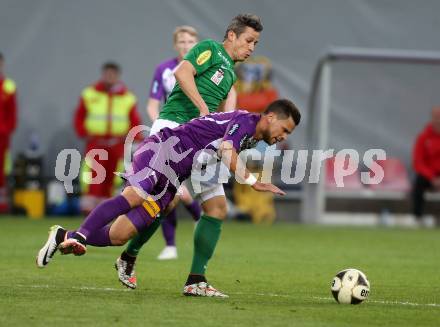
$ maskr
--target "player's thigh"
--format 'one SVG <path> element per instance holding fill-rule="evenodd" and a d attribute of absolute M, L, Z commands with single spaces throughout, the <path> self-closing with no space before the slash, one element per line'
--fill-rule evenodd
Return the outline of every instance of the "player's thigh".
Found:
<path fill-rule="evenodd" d="M 223 220 L 226 218 L 227 212 L 227 205 L 226 198 L 224 195 L 220 195 L 207 199 L 209 200 L 203 201 L 201 205 L 204 213 L 205 214 L 211 217 L 217 218 Z"/>
<path fill-rule="evenodd" d="M 225 219 L 227 212 L 227 204 L 223 184 L 217 183 L 208 183 L 210 182 L 202 184 L 201 192 L 198 195 L 201 201 L 201 205 L 204 213 L 209 216 L 221 219 Z"/>
<path fill-rule="evenodd" d="M 123 245 L 134 236 L 137 234 L 137 230 L 135 226 L 126 215 L 121 215 L 114 221 L 110 228 L 109 235 L 111 241 L 113 245 Z"/>
<path fill-rule="evenodd" d="M 141 191 L 136 189 L 136 187 L 132 186 L 126 186 L 122 192 L 122 195 L 127 201 L 130 205 L 131 208 L 139 206 L 145 201 L 144 197 L 142 195 Z"/>

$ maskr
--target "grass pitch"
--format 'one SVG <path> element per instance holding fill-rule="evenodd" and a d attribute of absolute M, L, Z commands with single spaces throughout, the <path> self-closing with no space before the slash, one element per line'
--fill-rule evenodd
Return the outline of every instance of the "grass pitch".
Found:
<path fill-rule="evenodd" d="M 154 259 L 164 245 L 159 231 L 141 253 L 137 264 L 138 290 L 128 290 L 119 284 L 113 265 L 122 248 L 90 248 L 86 256 L 78 257 L 57 255 L 45 269 L 36 269 L 34 256 L 46 240 L 48 228 L 55 223 L 71 228 L 79 226 L 80 219 L 47 219 L 40 221 L 0 217 L 0 261 L 1 265 L 0 292 L 0 326 L 55 326 L 74 325 L 107 326 L 377 326 L 440 326 L 440 230 L 418 230 L 306 226 L 281 223 L 268 227 L 228 222 L 224 224 L 221 239 L 208 269 L 208 280 L 216 287 L 230 295 L 230 299 L 189 298 L 180 295 L 191 261 L 193 224 L 188 221 L 179 223 L 177 238 L 180 259 L 161 263 Z M 350 267 L 358 268 L 366 273 L 371 283 L 371 294 L 367 301 L 357 306 L 337 304 L 330 295 L 330 282 L 337 271 Z"/>

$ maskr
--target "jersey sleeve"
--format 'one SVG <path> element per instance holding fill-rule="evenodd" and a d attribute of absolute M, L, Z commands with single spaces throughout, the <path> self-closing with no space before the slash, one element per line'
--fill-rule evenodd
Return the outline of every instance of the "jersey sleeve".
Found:
<path fill-rule="evenodd" d="M 192 48 L 184 58 L 186 60 L 190 62 L 194 67 L 196 71 L 196 75 L 200 74 L 207 70 L 213 63 L 217 55 L 216 52 L 215 41 L 211 40 L 205 40 L 200 42 Z"/>
<path fill-rule="evenodd" d="M 249 115 L 244 114 L 230 121 L 223 137 L 223 141 L 229 141 L 237 152 L 238 152 L 241 146 L 242 141 L 247 138 L 252 137 L 255 132 L 256 125 Z"/>
<path fill-rule="evenodd" d="M 152 82 L 151 83 L 149 97 L 160 101 L 161 100 L 165 98 L 165 92 L 163 83 L 162 78 L 162 71 L 161 66 L 158 66 L 155 71 Z"/>

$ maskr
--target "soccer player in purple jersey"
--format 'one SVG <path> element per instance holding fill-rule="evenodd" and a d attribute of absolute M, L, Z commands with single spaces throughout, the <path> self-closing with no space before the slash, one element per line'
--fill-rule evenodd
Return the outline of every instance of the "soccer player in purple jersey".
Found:
<path fill-rule="evenodd" d="M 155 220 L 158 213 L 165 210 L 176 194 L 179 184 L 191 176 L 191 171 L 200 164 L 200 158 L 207 154 L 215 156 L 233 172 L 237 180 L 249 185 L 257 191 L 270 192 L 281 195 L 286 194 L 272 183 L 260 183 L 245 167 L 238 155 L 241 151 L 253 147 L 261 140 L 269 144 L 284 141 L 299 123 L 301 116 L 296 106 L 289 100 L 283 99 L 272 102 L 262 115 L 241 111 L 222 113 L 216 113 L 195 119 L 174 129 L 165 128 L 155 135 L 146 138 L 134 155 L 131 172 L 125 174 L 129 184 L 120 195 L 103 202 L 92 211 L 76 231 L 67 231 L 59 225 L 52 226 L 47 242 L 40 250 L 37 256 L 37 267 L 46 267 L 58 249 L 64 254 L 82 255 L 86 253 L 86 245 L 99 246 L 116 246 L 124 244 L 134 236 L 149 227 Z M 187 284 L 184 289 L 184 295 L 201 296 L 227 297 L 204 280 L 193 284 Z M 205 255 L 210 257 L 217 241 L 209 233 L 201 233 L 205 247 Z"/>
<path fill-rule="evenodd" d="M 196 29 L 187 25 L 183 25 L 175 28 L 173 35 L 173 44 L 174 48 L 177 53 L 177 57 L 165 60 L 158 65 L 155 70 L 152 82 L 151 83 L 149 97 L 146 109 L 148 115 L 152 122 L 154 122 L 158 119 L 161 103 L 165 102 L 175 85 L 176 81 L 174 74 L 174 70 L 193 46 L 198 43 L 198 33 Z"/>
<path fill-rule="evenodd" d="M 163 119 L 158 119 L 161 102 L 165 102 L 175 85 L 176 81 L 174 74 L 174 70 L 183 59 L 189 51 L 198 41 L 198 34 L 196 29 L 190 26 L 185 25 L 176 27 L 173 36 L 173 45 L 177 53 L 177 57 L 165 60 L 157 66 L 151 83 L 149 97 L 146 109 L 147 113 L 153 124 L 149 135 L 154 135 L 161 129 L 166 127 L 173 128 L 176 126 Z M 177 221 L 176 209 L 172 209 L 162 221 L 161 226 L 166 245 L 157 258 L 161 260 L 177 259 L 177 250 L 175 240 Z M 183 184 L 178 191 L 179 197 L 185 207 L 196 222 L 201 216 L 201 210 L 199 202 L 194 200 L 187 188 Z M 136 257 L 145 240 L 143 238 L 148 237 L 149 233 L 139 235 L 129 242 L 126 250 L 127 254 Z M 133 284 L 136 285 L 136 275 L 131 276 Z M 116 261 L 116 267 L 122 263 L 118 261 Z M 158 226 L 161 222 L 154 223 Z"/>

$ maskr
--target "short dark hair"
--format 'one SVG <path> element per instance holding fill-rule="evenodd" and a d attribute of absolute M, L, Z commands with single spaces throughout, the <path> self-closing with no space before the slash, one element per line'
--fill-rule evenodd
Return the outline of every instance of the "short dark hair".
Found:
<path fill-rule="evenodd" d="M 121 68 L 119 64 L 115 62 L 111 61 L 108 61 L 103 64 L 101 69 L 102 71 L 109 70 L 113 70 L 119 73 L 121 72 Z"/>
<path fill-rule="evenodd" d="M 299 125 L 301 119 L 301 115 L 298 108 L 297 107 L 293 102 L 287 99 L 278 99 L 280 100 L 273 101 L 267 108 L 264 113 L 264 115 L 266 115 L 271 112 L 275 113 L 279 118 L 284 119 L 291 117 L 295 123 L 296 126 Z"/>
<path fill-rule="evenodd" d="M 226 32 L 225 33 L 224 40 L 226 40 L 228 36 L 228 31 L 233 31 L 236 35 L 238 37 L 243 33 L 246 27 L 249 27 L 253 29 L 258 32 L 260 32 L 263 30 L 263 26 L 261 22 L 261 20 L 257 15 L 251 14 L 240 14 L 235 17 L 232 20 L 227 28 Z"/>

